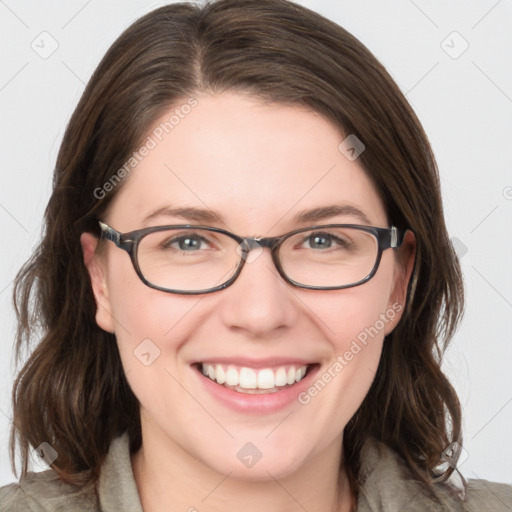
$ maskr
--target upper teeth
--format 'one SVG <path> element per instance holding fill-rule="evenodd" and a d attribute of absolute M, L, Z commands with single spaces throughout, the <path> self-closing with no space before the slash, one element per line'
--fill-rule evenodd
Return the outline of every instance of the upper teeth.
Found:
<path fill-rule="evenodd" d="M 307 365 L 301 366 L 282 366 L 276 369 L 268 368 L 264 368 L 257 370 L 246 367 L 224 366 L 220 364 L 213 364 L 203 363 L 201 366 L 202 373 L 206 376 L 220 384 L 226 384 L 229 386 L 237 386 L 247 389 L 271 389 L 275 387 L 280 387 L 293 384 L 300 381 L 306 373 Z"/>

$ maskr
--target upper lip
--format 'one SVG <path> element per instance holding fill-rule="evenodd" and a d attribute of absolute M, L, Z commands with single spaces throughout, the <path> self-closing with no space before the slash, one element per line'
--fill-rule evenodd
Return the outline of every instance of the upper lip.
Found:
<path fill-rule="evenodd" d="M 205 358 L 194 362 L 193 364 L 205 363 L 208 364 L 219 364 L 253 368 L 265 368 L 289 365 L 296 365 L 301 366 L 315 364 L 315 361 L 308 360 L 294 357 L 276 357 L 261 359 L 256 359 L 244 357 L 205 357 Z"/>

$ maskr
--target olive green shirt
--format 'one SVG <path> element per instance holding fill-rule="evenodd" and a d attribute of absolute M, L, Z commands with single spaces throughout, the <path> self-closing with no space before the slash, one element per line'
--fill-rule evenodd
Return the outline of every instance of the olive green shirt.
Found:
<path fill-rule="evenodd" d="M 416 512 L 421 511 L 508 512 L 512 511 L 512 486 L 479 480 L 469 480 L 464 501 L 457 500 L 452 488 L 448 486 L 439 486 L 442 504 L 425 494 L 420 485 L 410 477 L 402 460 L 386 446 L 374 440 L 368 440 L 362 449 L 360 475 L 361 483 L 357 512 Z M 112 441 L 109 453 L 102 467 L 99 480 L 95 488 L 78 490 L 61 482 L 53 470 L 28 474 L 22 478 L 19 484 L 13 484 L 0 488 L 0 512 L 143 512 L 131 466 L 128 438 L 126 434 Z"/>

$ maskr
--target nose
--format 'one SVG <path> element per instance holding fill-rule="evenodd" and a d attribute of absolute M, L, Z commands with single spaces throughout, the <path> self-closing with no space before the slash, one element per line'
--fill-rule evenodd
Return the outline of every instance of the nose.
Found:
<path fill-rule="evenodd" d="M 271 253 L 268 249 L 252 250 L 248 255 L 244 266 L 236 281 L 229 287 L 223 291 L 223 301 L 221 305 L 221 319 L 228 329 L 240 331 L 251 338 L 261 338 L 268 337 L 293 325 L 297 319 L 298 311 L 295 297 L 290 285 L 285 282 L 279 274 L 272 260 Z"/>

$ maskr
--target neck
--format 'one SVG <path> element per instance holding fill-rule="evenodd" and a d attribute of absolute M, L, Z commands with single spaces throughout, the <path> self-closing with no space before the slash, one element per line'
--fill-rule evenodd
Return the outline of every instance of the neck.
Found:
<path fill-rule="evenodd" d="M 308 459 L 305 464 L 293 473 L 276 478 L 266 471 L 267 476 L 257 480 L 243 480 L 234 478 L 232 473 L 220 474 L 184 450 L 167 437 L 160 439 L 158 435 L 144 436 L 143 428 L 143 446 L 132 458 L 132 466 L 144 512 L 158 512 L 162 510 L 181 510 L 191 512 L 223 512 L 227 509 L 248 512 L 259 512 L 263 509 L 267 512 L 290 512 L 298 510 L 306 510 L 310 512 L 351 512 L 353 500 L 345 470 L 341 465 L 341 438 L 320 453 Z"/>

